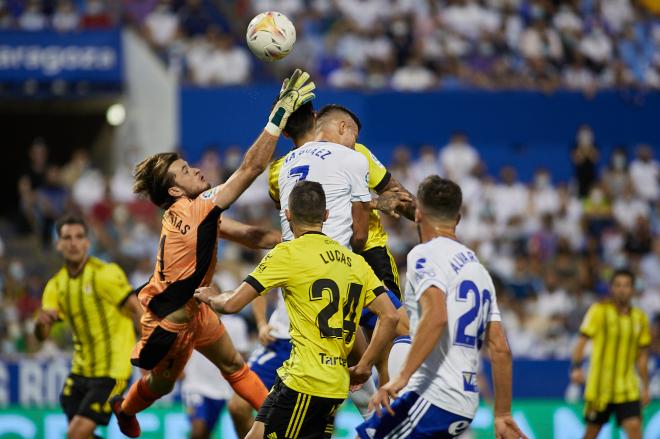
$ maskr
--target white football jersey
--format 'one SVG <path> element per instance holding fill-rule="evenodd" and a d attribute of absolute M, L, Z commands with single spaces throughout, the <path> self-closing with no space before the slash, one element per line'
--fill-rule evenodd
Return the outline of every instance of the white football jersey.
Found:
<path fill-rule="evenodd" d="M 190 401 L 201 396 L 213 399 L 222 400 L 228 399 L 232 396 L 233 392 L 232 388 L 222 375 L 218 368 L 200 353 L 194 350 L 191 357 L 186 365 L 181 389 L 183 398 Z M 222 322 L 234 345 L 237 351 L 242 353 L 246 353 L 250 351 L 250 345 L 247 325 L 244 319 L 240 316 L 222 315 Z"/>
<path fill-rule="evenodd" d="M 368 185 L 369 171 L 369 165 L 367 159 L 357 151 L 341 145 L 329 142 L 308 142 L 302 146 L 289 152 L 285 157 L 279 176 L 278 183 L 280 191 L 280 212 L 283 240 L 288 241 L 294 238 L 284 212 L 288 205 L 288 198 L 296 182 L 303 180 L 314 181 L 322 184 L 326 197 L 326 207 L 329 212 L 329 217 L 323 225 L 323 233 L 345 246 L 350 248 L 350 240 L 352 236 L 352 202 L 369 202 L 371 197 Z"/>
<path fill-rule="evenodd" d="M 448 322 L 441 338 L 430 354 L 411 378 L 407 390 L 413 391 L 441 409 L 472 419 L 478 407 L 479 397 L 477 382 L 479 362 L 479 350 L 483 343 L 488 322 L 501 320 L 492 279 L 473 251 L 460 243 L 449 238 L 439 237 L 413 248 L 407 258 L 407 278 L 405 292 L 405 303 L 410 319 L 411 335 L 414 339 L 421 315 L 419 301 L 422 295 L 429 287 L 434 286 L 445 292 Z"/>

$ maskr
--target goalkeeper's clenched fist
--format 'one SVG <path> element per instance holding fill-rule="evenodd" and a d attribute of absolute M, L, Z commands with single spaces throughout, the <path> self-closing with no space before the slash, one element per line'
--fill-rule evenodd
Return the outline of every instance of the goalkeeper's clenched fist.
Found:
<path fill-rule="evenodd" d="M 289 116 L 305 103 L 311 100 L 315 97 L 314 93 L 315 85 L 313 81 L 307 83 L 310 77 L 308 73 L 300 70 L 296 69 L 290 78 L 284 80 L 276 103 L 271 114 L 270 114 L 268 123 L 265 128 L 267 132 L 275 136 L 279 135 L 285 126 Z"/>

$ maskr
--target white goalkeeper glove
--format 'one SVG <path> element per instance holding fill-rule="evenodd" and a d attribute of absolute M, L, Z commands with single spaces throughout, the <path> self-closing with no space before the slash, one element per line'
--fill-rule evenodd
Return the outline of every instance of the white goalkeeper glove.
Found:
<path fill-rule="evenodd" d="M 290 78 L 286 78 L 283 82 L 278 99 L 269 117 L 269 121 L 264 129 L 273 136 L 279 136 L 282 130 L 285 126 L 289 116 L 305 103 L 315 98 L 313 91 L 315 87 L 314 81 L 307 83 L 310 77 L 308 73 L 300 70 L 296 69 Z"/>

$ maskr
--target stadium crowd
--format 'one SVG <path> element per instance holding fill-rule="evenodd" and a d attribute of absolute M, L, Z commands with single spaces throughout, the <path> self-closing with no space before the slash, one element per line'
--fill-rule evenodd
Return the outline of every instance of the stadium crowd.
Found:
<path fill-rule="evenodd" d="M 272 80 L 293 65 L 305 68 L 320 82 L 339 88 L 421 90 L 458 87 L 539 89 L 549 92 L 558 89 L 581 90 L 589 95 L 599 89 L 660 89 L 660 2 L 656 0 L 572 0 L 568 1 L 524 0 L 251 0 L 224 2 L 209 0 L 129 0 L 110 2 L 99 0 L 2 0 L 0 4 L 0 29 L 20 29 L 28 31 L 51 29 L 63 32 L 128 23 L 134 26 L 160 55 L 187 80 L 198 85 L 233 85 L 261 79 Z M 283 61 L 267 66 L 256 62 L 245 47 L 244 36 L 247 23 L 257 12 L 277 9 L 291 18 L 298 31 L 296 49 Z"/>
<path fill-rule="evenodd" d="M 530 358 L 567 358 L 586 308 L 607 293 L 607 279 L 614 268 L 628 266 L 637 274 L 637 302 L 649 315 L 654 329 L 652 352 L 660 356 L 660 167 L 652 148 L 645 145 L 615 149 L 610 157 L 603 157 L 594 142 L 594 133 L 586 124 L 579 129 L 571 155 L 576 175 L 571 182 L 555 183 L 547 170 L 538 169 L 529 185 L 519 181 L 514 168 L 504 166 L 496 177 L 479 156 L 478 149 L 471 145 L 467 134 L 457 132 L 443 147 L 423 146 L 416 155 L 408 146 L 397 147 L 389 161 L 389 170 L 413 192 L 423 177 L 436 172 L 458 181 L 464 191 L 464 210 L 458 232 L 459 238 L 474 249 L 493 275 L 514 356 Z M 143 285 L 153 271 L 160 230 L 160 212 L 147 201 L 136 199 L 131 192 L 131 165 L 140 159 L 137 149 L 109 173 L 92 160 L 88 151 L 75 151 L 66 164 L 51 163 L 46 139 L 36 139 L 29 149 L 29 164 L 18 184 L 20 203 L 18 217 L 0 224 L 0 354 L 50 353 L 67 348 L 67 332 L 63 330 L 56 342 L 40 346 L 32 336 L 34 312 L 39 308 L 43 285 L 61 263 L 54 249 L 54 220 L 65 211 L 80 211 L 89 221 L 92 240 L 92 254 L 118 263 L 125 269 L 133 286 Z M 279 227 L 279 217 L 268 195 L 266 177 L 264 173 L 227 214 L 250 223 Z M 259 260 L 260 254 L 223 241 L 215 281 L 225 290 L 235 287 Z M 222 149 L 210 147 L 197 164 L 212 185 L 223 181 L 240 163 L 242 149 L 236 146 Z M 385 218 L 390 247 L 403 275 L 407 252 L 418 242 L 414 222 Z M 242 315 L 251 324 L 251 312 Z"/>

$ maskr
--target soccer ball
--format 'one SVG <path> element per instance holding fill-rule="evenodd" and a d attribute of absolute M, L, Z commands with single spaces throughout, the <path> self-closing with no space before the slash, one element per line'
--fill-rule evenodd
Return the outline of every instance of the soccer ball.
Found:
<path fill-rule="evenodd" d="M 295 28 L 292 23 L 284 14 L 273 11 L 270 11 L 261 13 L 252 19 L 247 28 L 246 37 L 248 46 L 254 55 L 260 60 L 270 62 L 284 58 L 292 49 L 296 40 L 296 33 Z"/>

